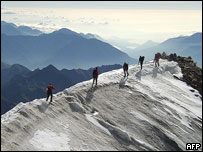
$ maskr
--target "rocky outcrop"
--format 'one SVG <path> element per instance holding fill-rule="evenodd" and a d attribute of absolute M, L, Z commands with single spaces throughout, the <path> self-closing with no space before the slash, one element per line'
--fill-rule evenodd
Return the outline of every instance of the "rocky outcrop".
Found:
<path fill-rule="evenodd" d="M 176 53 L 168 55 L 164 52 L 163 52 L 161 56 L 162 59 L 166 59 L 170 61 L 176 61 L 179 65 L 181 69 L 183 74 L 183 78 L 181 80 L 185 82 L 192 87 L 197 90 L 198 90 L 201 95 L 202 95 L 202 68 L 198 67 L 194 61 L 192 60 L 191 56 L 187 57 L 185 57 L 177 56 Z"/>

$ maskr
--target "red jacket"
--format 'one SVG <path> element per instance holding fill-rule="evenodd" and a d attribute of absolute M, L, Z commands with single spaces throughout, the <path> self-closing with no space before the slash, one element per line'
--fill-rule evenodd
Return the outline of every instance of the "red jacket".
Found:
<path fill-rule="evenodd" d="M 48 87 L 46 88 L 55 90 L 57 89 L 52 86 L 52 85 L 48 85 Z"/>
<path fill-rule="evenodd" d="M 56 90 L 56 88 L 55 88 L 51 85 L 49 84 L 47 88 L 47 93 L 52 93 L 52 90 Z"/>

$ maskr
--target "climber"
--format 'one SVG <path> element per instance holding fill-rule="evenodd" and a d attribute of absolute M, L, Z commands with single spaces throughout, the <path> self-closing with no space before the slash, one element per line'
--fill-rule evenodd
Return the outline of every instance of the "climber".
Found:
<path fill-rule="evenodd" d="M 142 71 L 142 67 L 144 60 L 145 57 L 144 56 L 140 56 L 139 59 L 138 65 L 140 62 L 141 68 Z"/>
<path fill-rule="evenodd" d="M 97 66 L 93 71 L 93 81 L 92 88 L 95 80 L 96 81 L 96 85 L 97 87 L 97 82 L 98 76 L 99 74 Z"/>
<path fill-rule="evenodd" d="M 155 56 L 154 60 L 155 66 L 156 68 L 158 66 L 159 68 L 159 60 L 160 56 L 158 52 L 156 55 L 155 53 Z"/>
<path fill-rule="evenodd" d="M 128 77 L 129 74 L 128 71 L 128 64 L 125 62 L 124 61 L 123 67 L 124 73 L 124 77 L 126 77 L 126 72 Z"/>
<path fill-rule="evenodd" d="M 50 103 L 52 102 L 52 96 L 53 98 L 52 90 L 56 90 L 57 89 L 53 87 L 51 83 L 50 82 L 48 86 L 47 87 L 47 91 L 46 89 L 47 93 L 47 97 L 46 102 L 48 100 L 49 96 L 51 96 Z"/>

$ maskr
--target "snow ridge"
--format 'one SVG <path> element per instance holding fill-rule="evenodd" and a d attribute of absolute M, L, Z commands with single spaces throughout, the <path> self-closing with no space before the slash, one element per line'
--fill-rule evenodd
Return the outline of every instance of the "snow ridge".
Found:
<path fill-rule="evenodd" d="M 154 150 L 185 150 L 186 143 L 202 143 L 202 105 L 201 96 L 197 90 L 190 92 L 192 88 L 176 78 L 182 76 L 181 70 L 176 62 L 164 60 L 160 59 L 160 68 L 154 68 L 153 62 L 146 62 L 143 66 L 142 72 L 139 65 L 133 65 L 129 66 L 129 76 L 124 78 L 122 69 L 110 71 L 99 75 L 98 82 L 98 86 L 91 88 L 92 80 L 81 82 L 54 95 L 54 99 L 53 103 L 46 102 L 44 98 L 40 99 L 36 99 L 28 103 L 21 103 L 5 114 L 1 116 L 1 144 L 2 150 L 92 150 Z"/>

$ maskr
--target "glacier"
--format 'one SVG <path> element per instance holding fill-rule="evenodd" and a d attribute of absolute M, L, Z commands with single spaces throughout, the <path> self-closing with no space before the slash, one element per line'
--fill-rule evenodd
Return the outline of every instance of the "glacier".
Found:
<path fill-rule="evenodd" d="M 174 77 L 182 77 L 181 69 L 176 62 L 160 59 L 160 67 L 155 69 L 153 61 L 143 63 L 143 68 L 141 71 L 139 65 L 129 65 L 129 76 L 124 78 L 123 69 L 115 70 L 101 74 L 98 78 L 98 85 L 92 88 L 92 84 L 93 80 L 84 81 L 53 95 L 53 102 L 49 103 L 46 98 L 36 99 L 30 102 L 24 103 L 20 103 L 8 112 L 1 116 L 1 150 L 24 150 L 31 151 L 35 150 L 70 151 L 102 151 L 100 150 L 125 151 L 131 150 L 138 151 L 158 151 L 162 150 L 167 151 L 172 151 L 186 150 L 186 143 L 200 143 L 202 146 L 202 98 L 198 91 L 190 87 L 184 82 Z"/>

